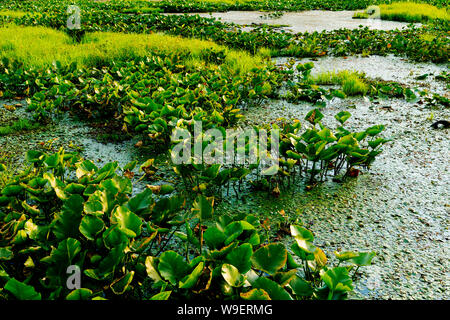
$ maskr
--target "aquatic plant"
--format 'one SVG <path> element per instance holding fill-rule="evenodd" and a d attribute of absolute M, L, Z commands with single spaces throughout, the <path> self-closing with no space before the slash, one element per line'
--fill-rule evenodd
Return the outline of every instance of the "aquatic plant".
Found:
<path fill-rule="evenodd" d="M 450 19 L 448 8 L 439 8 L 430 4 L 422 3 L 400 1 L 387 4 L 379 4 L 379 14 L 381 19 L 408 22 L 412 23 L 421 22 L 427 22 L 431 20 L 438 20 L 449 21 Z M 369 18 L 367 11 L 355 13 L 354 18 Z"/>
<path fill-rule="evenodd" d="M 253 299 L 257 297 L 267 299 L 343 299 L 354 289 L 349 271 L 356 266 L 369 265 L 375 253 L 346 252 L 338 255 L 339 260 L 350 262 L 348 266 L 330 267 L 322 250 L 313 244 L 314 237 L 310 231 L 299 225 L 291 225 L 291 233 L 296 242 L 291 248 L 293 255 L 282 243 L 262 242 L 258 220 L 251 216 L 230 218 L 226 216 L 213 218 L 213 199 L 199 196 L 192 205 L 192 211 L 186 209 L 185 200 L 177 195 L 157 196 L 148 188 L 132 197 L 132 182 L 122 174 L 133 167 L 132 163 L 121 169 L 116 163 L 109 163 L 100 168 L 72 153 L 65 153 L 62 149 L 54 155 L 32 150 L 26 154 L 31 165 L 12 177 L 0 192 L 0 284 L 2 298 L 24 300 L 58 299 L 83 300 L 112 299 L 119 296 L 123 299 L 157 299 L 202 297 L 208 299 L 227 298 L 238 299 Z M 174 234 L 184 242 L 179 253 L 164 248 Z M 78 288 L 67 285 L 75 269 L 83 279 Z M 196 222 L 200 224 L 197 231 L 189 225 Z M 215 221 L 216 225 L 205 226 L 206 221 Z M 302 263 L 295 262 L 294 256 L 298 257 Z M 296 275 L 300 267 L 304 274 Z M 178 230 L 185 225 L 185 233 Z M 142 283 L 151 284 L 144 287 Z"/>

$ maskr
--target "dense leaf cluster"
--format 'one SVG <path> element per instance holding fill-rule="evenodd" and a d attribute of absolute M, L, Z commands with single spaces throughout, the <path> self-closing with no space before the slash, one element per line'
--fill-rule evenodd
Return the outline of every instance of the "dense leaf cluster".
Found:
<path fill-rule="evenodd" d="M 48 299 L 113 299 L 120 296 L 128 299 L 203 298 L 284 299 L 343 299 L 353 290 L 352 279 L 348 272 L 355 266 L 369 265 L 375 253 L 360 253 L 352 252 L 336 253 L 338 260 L 350 262 L 347 266 L 329 267 L 324 252 L 313 244 L 314 237 L 311 232 L 299 225 L 291 225 L 291 234 L 295 242 L 289 250 L 281 243 L 267 243 L 258 220 L 251 216 L 239 217 L 222 216 L 214 219 L 213 210 L 213 199 L 199 195 L 192 205 L 192 210 L 186 210 L 185 199 L 177 194 L 163 195 L 155 194 L 148 188 L 139 193 L 133 192 L 132 183 L 123 173 L 134 168 L 132 163 L 121 169 L 116 163 L 108 163 L 100 169 L 93 163 L 61 149 L 58 153 L 48 154 L 37 151 L 29 151 L 26 158 L 32 165 L 9 179 L 0 191 L 0 298 L 33 300 Z M 67 287 L 68 271 L 72 265 L 82 269 L 82 288 L 72 290 Z M 174 233 L 186 244 L 176 251 L 165 250 L 161 242 L 162 237 L 166 238 L 165 245 Z M 179 226 L 185 224 L 185 233 L 177 231 Z M 207 220 L 216 220 L 215 224 L 204 225 Z M 198 228 L 190 228 L 196 221 Z"/>

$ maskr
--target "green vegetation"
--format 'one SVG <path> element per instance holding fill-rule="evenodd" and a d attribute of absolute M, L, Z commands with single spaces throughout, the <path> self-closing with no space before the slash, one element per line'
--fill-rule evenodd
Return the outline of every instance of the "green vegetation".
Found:
<path fill-rule="evenodd" d="M 27 99 L 27 108 L 34 120 L 7 121 L 0 129 L 0 136 L 15 134 L 55 121 L 62 112 L 77 115 L 87 123 L 109 128 L 97 134 L 100 140 L 117 141 L 134 137 L 147 160 L 142 163 L 135 160 L 122 167 L 115 161 L 98 168 L 93 159 L 84 159 L 77 153 L 28 150 L 24 163 L 13 169 L 3 153 L 0 158 L 0 299 L 119 299 L 204 299 L 277 299 L 281 300 L 346 299 L 353 290 L 358 268 L 372 264 L 376 252 L 336 252 L 337 267 L 314 242 L 315 236 L 297 219 L 285 219 L 284 226 L 286 239 L 270 232 L 270 224 L 248 213 L 227 212 L 217 216 L 215 208 L 234 191 L 237 196 L 243 185 L 251 192 L 267 192 L 269 201 L 284 192 L 309 190 L 326 181 L 341 182 L 358 176 L 361 171 L 369 170 L 390 139 L 382 136 L 387 124 L 372 124 L 358 132 L 348 125 L 351 113 L 342 109 L 334 116 L 335 126 L 326 121 L 323 110 L 331 99 L 359 95 L 377 98 L 402 98 L 412 102 L 419 99 L 417 92 L 398 83 L 368 79 L 364 74 L 350 71 L 330 72 L 311 76 L 314 63 L 275 65 L 270 57 L 309 57 L 394 54 L 418 61 L 448 62 L 448 19 L 402 30 L 382 31 L 365 28 L 296 34 L 276 31 L 264 25 L 249 31 L 239 26 L 197 16 L 160 14 L 166 12 L 245 10 L 271 10 L 276 17 L 284 11 L 317 9 L 350 10 L 366 8 L 373 1 L 303 0 L 272 1 L 268 0 L 97 1 L 79 0 L 74 2 L 82 8 L 81 31 L 67 30 L 67 5 L 73 1 L 41 0 L 25 1 L 5 0 L 0 6 L 0 99 Z M 187 139 L 177 140 L 172 137 L 181 132 L 195 133 L 195 122 L 201 122 L 203 130 L 216 129 L 226 137 L 227 130 L 235 130 L 244 125 L 244 109 L 252 112 L 273 98 L 293 102 L 305 101 L 311 103 L 302 120 L 280 118 L 273 122 L 251 126 L 256 132 L 269 131 L 267 143 L 279 152 L 275 157 L 261 151 L 253 163 L 235 161 L 231 164 L 199 162 L 176 164 L 171 156 L 178 143 L 220 154 L 231 141 L 209 141 L 206 133 L 199 133 L 192 144 Z M 82 270 L 83 288 L 74 290 L 66 288 L 67 268 L 74 265 Z M 239 137 L 240 146 L 232 141 L 235 160 L 237 151 L 253 152 L 255 140 Z M 421 91 L 422 100 L 441 106 L 450 104 L 446 97 Z M 435 79 L 448 83 L 448 74 L 443 72 Z M 431 0 L 440 9 L 446 2 Z"/>
<path fill-rule="evenodd" d="M 185 205 L 186 201 L 181 195 L 171 194 L 173 188 L 168 188 L 169 195 L 163 196 L 160 188 L 156 195 L 149 188 L 131 197 L 133 185 L 130 180 L 122 175 L 134 164 L 119 169 L 117 163 L 109 163 L 99 169 L 91 161 L 80 159 L 76 154 L 66 153 L 62 149 L 53 155 L 36 151 L 28 151 L 27 158 L 31 165 L 10 179 L 0 191 L 0 219 L 1 223 L 0 258 L 0 282 L 3 288 L 1 294 L 2 298 L 25 300 L 58 299 L 112 299 L 119 297 L 130 299 L 176 299 L 197 298 L 208 299 L 227 298 L 292 300 L 297 299 L 344 299 L 353 288 L 351 270 L 371 264 L 375 252 L 348 252 L 336 253 L 337 259 L 347 265 L 331 267 L 323 251 L 313 244 L 314 235 L 301 225 L 291 225 L 291 235 L 295 241 L 289 251 L 283 243 L 271 242 L 264 234 L 263 228 L 255 217 L 234 215 L 213 217 L 213 199 L 199 195 L 191 205 L 192 210 Z M 72 290 L 66 288 L 67 268 L 74 265 L 83 270 L 83 288 Z M 177 252 L 164 249 L 174 233 L 185 244 Z M 163 244 L 157 245 L 162 236 L 167 240 Z M 186 232 L 178 232 L 179 226 L 185 226 Z M 199 232 L 192 228 L 199 224 Z"/>
<path fill-rule="evenodd" d="M 317 84 L 324 85 L 341 85 L 344 93 L 348 96 L 360 95 L 364 95 L 368 92 L 369 88 L 368 84 L 363 80 L 364 76 L 357 72 L 353 72 L 345 70 L 338 72 L 329 72 L 321 73 L 314 77 L 313 78 L 313 82 Z"/>
<path fill-rule="evenodd" d="M 146 33 L 163 32 L 190 38 L 197 38 L 205 40 L 211 40 L 222 45 L 240 50 L 246 50 L 253 54 L 264 48 L 270 49 L 272 56 L 317 57 L 329 55 L 376 54 L 381 55 L 391 54 L 407 56 L 411 59 L 421 61 L 447 62 L 449 42 L 445 24 L 440 23 L 426 26 L 422 28 L 411 28 L 404 30 L 385 31 L 371 30 L 364 28 L 353 30 L 337 30 L 329 32 L 294 34 L 278 32 L 266 27 L 261 26 L 251 31 L 243 31 L 240 26 L 222 23 L 214 19 L 196 16 L 151 14 L 139 15 L 121 13 L 121 8 L 129 7 L 130 2 L 107 3 L 84 1 L 78 3 L 86 14 L 83 15 L 81 32 L 96 32 L 100 31 L 109 32 Z M 39 15 L 28 15 L 14 20 L 15 24 L 34 26 L 39 25 L 62 30 L 66 28 L 67 17 L 63 2 L 44 0 L 33 1 L 33 6 L 29 2 L 21 3 L 14 3 L 17 9 L 39 13 Z M 163 6 L 162 1 L 156 4 Z"/>
<path fill-rule="evenodd" d="M 124 9 L 118 9 L 127 12 L 140 12 L 144 8 L 157 8 L 166 12 L 201 12 L 224 11 L 240 10 L 249 11 L 254 11 L 258 10 L 265 11 L 292 11 L 315 10 L 354 10 L 367 8 L 370 5 L 390 4 L 392 0 L 353 0 L 349 1 L 329 0 L 313 0 L 309 1 L 295 0 L 285 0 L 281 1 L 267 0 L 175 0 L 162 0 L 164 1 L 151 2 L 139 1 L 128 3 Z M 426 3 L 441 7 L 446 6 L 446 0 L 427 0 Z"/>
<path fill-rule="evenodd" d="M 6 58 L 10 61 L 16 61 L 28 68 L 38 68 L 49 67 L 53 62 L 58 61 L 63 65 L 75 63 L 80 67 L 90 67 L 110 64 L 115 61 L 142 59 L 151 54 L 179 55 L 185 57 L 186 63 L 190 66 L 197 66 L 202 63 L 208 62 L 205 55 L 206 51 L 222 52 L 224 57 L 223 67 L 232 73 L 244 73 L 262 63 L 261 59 L 247 53 L 228 49 L 212 42 L 157 34 L 146 35 L 142 34 L 127 34 L 98 32 L 85 35 L 80 43 L 74 42 L 66 33 L 42 27 L 23 27 L 11 25 L 0 29 L 0 58 Z"/>
<path fill-rule="evenodd" d="M 26 15 L 27 13 L 23 11 L 19 11 L 5 10 L 0 10 L 0 16 L 8 17 L 13 18 L 20 18 Z"/>
<path fill-rule="evenodd" d="M 432 20 L 438 20 L 449 21 L 450 17 L 449 8 L 440 8 L 426 3 L 404 2 L 395 2 L 393 3 L 379 6 L 380 10 L 379 14 L 381 19 L 408 22 L 412 23 L 419 22 L 426 22 Z M 371 15 L 367 11 L 363 12 L 356 12 L 354 18 L 367 18 Z"/>
<path fill-rule="evenodd" d="M 40 127 L 40 124 L 38 123 L 33 122 L 27 119 L 18 119 L 20 120 L 13 121 L 13 123 L 9 125 L 1 125 L 0 128 L 0 136 L 3 136 L 8 135 L 14 133 L 36 129 Z"/>

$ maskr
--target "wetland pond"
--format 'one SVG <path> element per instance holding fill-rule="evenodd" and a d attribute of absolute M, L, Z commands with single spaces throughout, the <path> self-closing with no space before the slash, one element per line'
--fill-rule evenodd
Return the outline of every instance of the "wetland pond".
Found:
<path fill-rule="evenodd" d="M 317 243 L 332 260 L 334 250 L 377 251 L 373 265 L 365 268 L 351 298 L 362 299 L 450 299 L 449 233 L 450 211 L 449 192 L 450 170 L 449 129 L 436 130 L 431 128 L 430 114 L 435 120 L 448 119 L 448 111 L 442 108 L 432 109 L 426 105 L 411 103 L 397 99 L 374 101 L 360 97 L 344 99 L 332 99 L 322 111 L 325 116 L 324 124 L 335 126 L 334 114 L 347 109 L 352 115 L 346 125 L 352 130 L 362 130 L 376 124 L 385 124 L 384 136 L 391 139 L 373 165 L 373 171 L 362 173 L 358 178 L 339 183 L 329 180 L 311 191 L 300 188 L 283 191 L 277 200 L 263 192 L 248 192 L 238 198 L 229 196 L 221 202 L 216 210 L 217 214 L 231 210 L 256 214 L 261 217 L 279 215 L 280 209 L 302 221 L 316 235 Z M 67 118 L 55 124 L 36 131 L 0 137 L 0 147 L 3 152 L 13 153 L 16 160 L 22 159 L 27 150 L 33 149 L 44 141 L 55 140 L 55 146 L 66 146 L 73 143 L 81 147 L 81 155 L 101 163 L 116 161 L 122 166 L 135 159 L 145 161 L 146 157 L 135 150 L 136 139 L 113 143 L 100 142 L 93 137 L 92 130 L 82 123 Z M 315 61 L 313 72 L 348 70 L 365 72 L 368 77 L 397 82 L 412 87 L 428 90 L 448 96 L 448 87 L 431 76 L 421 81 L 415 79 L 422 74 L 438 75 L 442 71 L 448 71 L 448 66 L 424 63 L 416 64 L 397 57 L 366 57 L 326 57 Z M 343 28 L 354 29 L 361 25 L 383 30 L 402 29 L 407 23 L 387 21 L 369 22 L 352 18 L 354 11 L 333 12 L 321 11 L 289 12 L 274 18 L 266 12 L 237 12 L 203 13 L 199 16 L 219 18 L 223 21 L 249 26 L 256 24 L 288 25 L 285 30 L 295 32 L 311 32 Z M 302 120 L 314 105 L 306 103 L 293 104 L 280 100 L 267 100 L 261 107 L 247 109 L 245 121 L 249 124 L 272 122 L 280 117 Z M 24 115 L 25 103 L 13 113 L 2 107 L 12 101 L 0 100 L 0 124 L 8 122 L 12 118 Z M 288 58 L 275 60 L 277 64 L 284 64 Z M 303 63 L 311 59 L 296 60 Z"/>
<path fill-rule="evenodd" d="M 362 130 L 372 125 L 381 123 L 387 126 L 384 135 L 393 140 L 384 147 L 384 151 L 373 165 L 373 171 L 362 173 L 358 178 L 339 183 L 329 181 L 309 192 L 303 187 L 283 191 L 279 198 L 275 199 L 264 192 L 252 192 L 239 197 L 226 197 L 217 208 L 217 213 L 233 210 L 256 214 L 262 218 L 266 216 L 277 216 L 281 210 L 297 218 L 315 233 L 318 245 L 324 249 L 328 257 L 333 257 L 334 250 L 375 250 L 378 254 L 373 266 L 366 267 L 356 288 L 353 298 L 370 299 L 449 299 L 449 213 L 448 181 L 450 181 L 448 129 L 436 130 L 430 128 L 431 121 L 427 120 L 433 112 L 435 120 L 448 118 L 448 110 L 430 108 L 424 105 L 409 103 L 401 99 L 374 101 L 360 97 L 341 100 L 336 98 L 323 109 L 325 124 L 333 126 L 334 116 L 338 111 L 347 110 L 353 115 L 347 122 L 349 129 Z M 97 141 L 88 127 L 79 122 L 67 118 L 41 131 L 2 137 L 0 145 L 3 151 L 10 151 L 15 145 L 17 159 L 23 158 L 26 151 L 34 148 L 44 141 L 55 140 L 55 146 L 74 144 L 81 147 L 82 156 L 103 163 L 116 160 L 122 166 L 136 158 L 145 162 L 145 156 L 136 151 L 134 139 L 116 143 L 105 143 Z M 373 57 L 366 58 L 358 57 L 340 58 L 326 57 L 315 61 L 315 72 L 334 70 L 353 70 L 366 72 L 368 77 L 394 81 L 419 88 L 428 88 L 441 93 L 447 91 L 444 83 L 430 80 L 416 81 L 417 75 L 427 73 L 436 75 L 448 69 L 445 65 L 411 63 L 396 57 Z M 271 122 L 280 117 L 291 119 L 302 119 L 313 106 L 307 103 L 294 104 L 284 101 L 268 100 L 260 107 L 247 109 L 245 121 L 249 124 Z M 1 106 L 2 121 L 15 116 Z M 285 63 L 287 58 L 275 60 L 279 64 Z M 15 113 L 24 114 L 22 105 Z M 1 105 L 11 101 L 1 101 Z M 311 61 L 307 59 L 296 62 Z"/>

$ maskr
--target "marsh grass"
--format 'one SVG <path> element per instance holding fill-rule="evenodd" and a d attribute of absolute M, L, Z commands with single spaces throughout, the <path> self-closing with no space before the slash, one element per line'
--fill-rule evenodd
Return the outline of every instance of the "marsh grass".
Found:
<path fill-rule="evenodd" d="M 425 22 L 438 19 L 443 20 L 450 20 L 450 14 L 448 8 L 440 8 L 426 3 L 406 2 L 396 2 L 389 4 L 383 4 L 379 5 L 380 9 L 380 18 L 383 20 L 388 20 L 406 22 L 412 23 L 421 22 Z M 356 12 L 353 18 L 357 18 L 364 19 L 369 17 L 369 15 L 365 10 L 364 12 Z"/>
<path fill-rule="evenodd" d="M 204 58 L 204 51 L 223 52 L 225 57 L 221 67 L 234 74 L 246 72 L 263 64 L 263 56 L 253 56 L 246 52 L 229 49 L 209 41 L 157 34 L 126 34 L 106 32 L 99 32 L 86 34 L 80 43 L 74 42 L 70 36 L 63 32 L 43 27 L 24 27 L 10 25 L 0 28 L 0 58 L 6 58 L 19 61 L 29 68 L 39 68 L 50 66 L 55 60 L 64 65 L 74 62 L 81 66 L 97 66 L 106 65 L 114 61 L 141 59 L 153 54 L 181 55 L 189 66 L 201 66 L 207 63 Z"/>
<path fill-rule="evenodd" d="M 338 72 L 334 71 L 330 71 L 321 73 L 309 79 L 314 83 L 320 85 L 339 85 L 342 87 L 342 91 L 348 96 L 365 95 L 369 90 L 369 85 L 364 81 L 365 77 L 363 73 L 354 72 L 354 71 L 343 70 Z"/>
<path fill-rule="evenodd" d="M 26 15 L 27 13 L 23 11 L 19 11 L 5 10 L 0 10 L 0 16 L 6 16 L 12 18 L 20 18 Z"/>
<path fill-rule="evenodd" d="M 12 123 L 12 124 L 4 126 L 0 126 L 0 136 L 4 136 L 12 134 L 18 132 L 33 130 L 39 127 L 40 125 L 31 121 L 27 119 L 19 119 L 13 122 Z"/>

